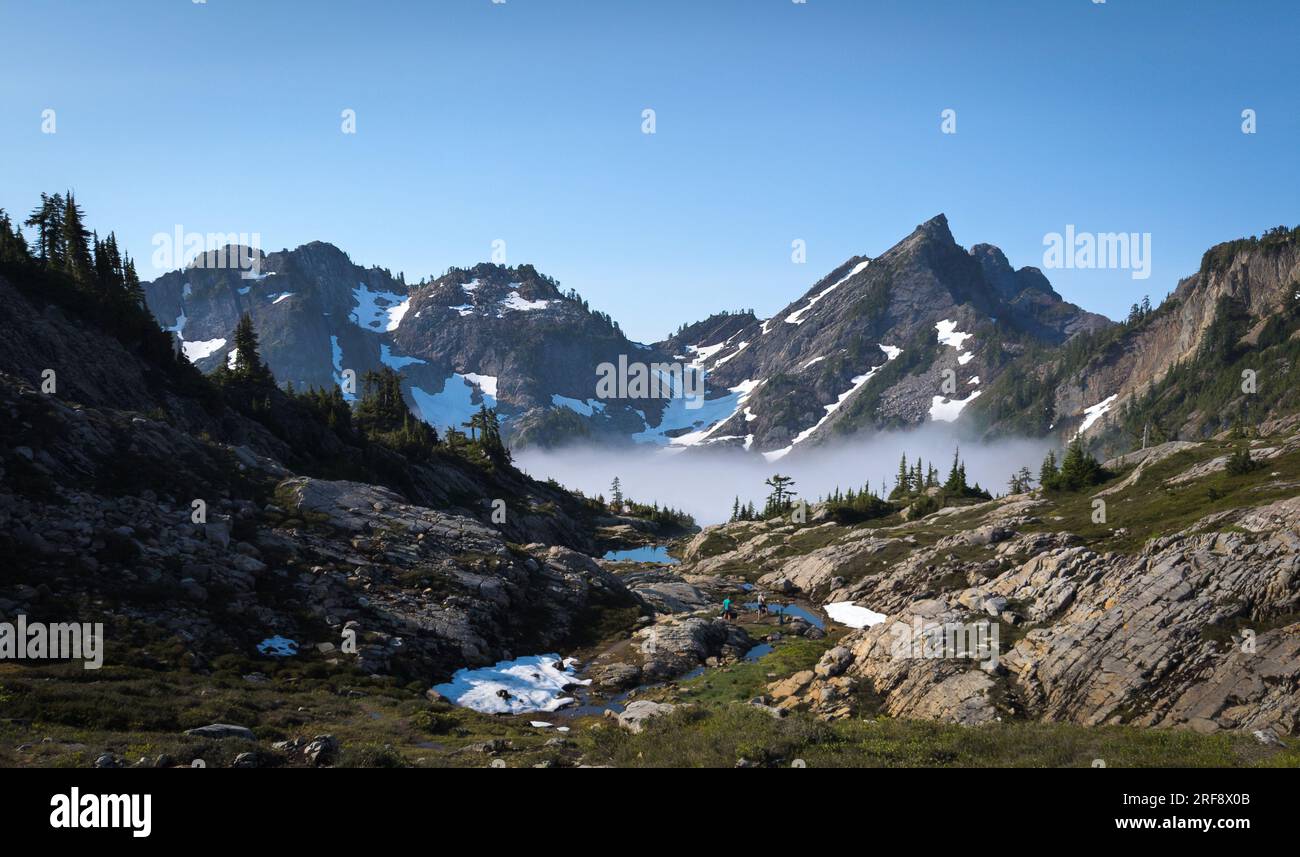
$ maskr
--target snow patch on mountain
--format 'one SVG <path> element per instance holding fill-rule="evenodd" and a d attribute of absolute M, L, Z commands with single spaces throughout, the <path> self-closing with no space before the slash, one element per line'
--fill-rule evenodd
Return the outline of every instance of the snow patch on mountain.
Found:
<path fill-rule="evenodd" d="M 479 411 L 481 404 L 491 408 L 496 406 L 495 396 L 490 395 L 466 376 L 458 373 L 452 373 L 444 383 L 442 391 L 435 393 L 430 393 L 419 387 L 412 385 L 410 391 L 419 418 L 440 431 L 449 426 L 459 427 Z M 476 403 L 473 396 L 476 391 L 481 394 L 481 402 Z"/>
<path fill-rule="evenodd" d="M 373 332 L 391 332 L 396 330 L 410 305 L 410 298 L 391 292 L 373 291 L 363 283 L 353 290 L 353 299 L 357 305 L 349 317 L 352 322 L 363 329 Z"/>
<path fill-rule="evenodd" d="M 814 433 L 855 393 L 869 382 L 882 367 L 895 358 L 887 356 L 886 363 L 872 368 L 867 373 L 852 378 L 850 388 L 845 392 L 839 395 L 835 402 L 825 406 L 826 414 L 814 425 L 796 435 L 792 442 L 792 447 L 804 441 Z M 891 349 L 881 345 L 880 347 L 888 356 L 891 351 L 896 355 L 901 353 L 901 349 Z"/>
<path fill-rule="evenodd" d="M 184 354 L 191 363 L 195 363 L 212 355 L 226 345 L 227 340 L 222 338 L 208 340 L 188 342 L 183 342 L 182 346 Z"/>
<path fill-rule="evenodd" d="M 395 354 L 389 345 L 381 343 L 380 348 L 381 352 L 380 359 L 383 364 L 397 371 L 408 365 L 424 364 L 428 363 L 424 359 L 399 355 Z"/>
<path fill-rule="evenodd" d="M 870 259 L 858 264 L 845 276 L 810 299 L 807 306 L 793 312 L 785 318 L 785 322 L 798 325 L 803 323 L 805 315 L 822 299 L 849 280 L 858 275 L 870 265 Z"/>
<path fill-rule="evenodd" d="M 707 439 L 719 427 L 744 408 L 749 397 L 761 382 L 756 380 L 746 380 L 728 390 L 727 394 L 714 399 L 694 400 L 696 407 L 688 407 L 689 401 L 674 384 L 673 396 L 664 410 L 658 425 L 633 435 L 633 440 L 639 443 L 650 443 L 682 448 L 697 444 Z"/>
<path fill-rule="evenodd" d="M 603 401 L 589 399 L 581 400 L 554 394 L 552 398 L 552 404 L 558 407 L 564 407 L 589 418 L 596 412 L 605 413 L 606 405 Z"/>
<path fill-rule="evenodd" d="M 546 300 L 529 301 L 523 298 L 518 291 L 512 291 L 507 297 L 499 302 L 500 306 L 508 310 L 517 311 L 533 311 L 542 310 L 549 306 L 550 301 Z"/>
<path fill-rule="evenodd" d="M 981 395 L 981 391 L 973 391 L 965 400 L 951 399 L 934 395 L 929 413 L 932 421 L 955 422 L 965 407 Z"/>
<path fill-rule="evenodd" d="M 1085 409 L 1083 422 L 1078 430 L 1077 435 L 1081 435 L 1085 432 L 1108 412 L 1111 406 L 1117 399 L 1119 395 L 1111 395 L 1101 402 Z"/>
<path fill-rule="evenodd" d="M 497 391 L 498 377 L 474 373 L 465 373 L 464 377 L 482 390 L 484 394 L 494 399 L 497 397 Z"/>
<path fill-rule="evenodd" d="M 957 322 L 945 319 L 936 323 L 935 327 L 938 333 L 938 340 L 941 344 L 948 345 L 960 350 L 965 340 L 973 336 L 973 334 L 960 332 L 956 330 Z"/>

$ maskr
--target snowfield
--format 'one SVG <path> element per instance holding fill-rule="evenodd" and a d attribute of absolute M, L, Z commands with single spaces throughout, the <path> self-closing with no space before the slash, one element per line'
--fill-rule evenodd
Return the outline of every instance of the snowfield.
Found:
<path fill-rule="evenodd" d="M 195 363 L 210 356 L 218 351 L 226 345 L 227 340 L 223 338 L 219 338 L 210 340 L 189 342 L 182 342 L 183 354 L 191 363 Z"/>
<path fill-rule="evenodd" d="M 1108 412 L 1111 406 L 1117 399 L 1118 395 L 1111 395 L 1101 402 L 1085 409 L 1084 414 L 1084 419 L 1076 435 L 1081 435 L 1085 432 Z"/>
<path fill-rule="evenodd" d="M 410 390 L 419 418 L 441 432 L 448 426 L 459 428 L 480 410 L 480 404 L 492 408 L 496 406 L 495 396 L 489 393 L 468 376 L 453 372 L 444 383 L 442 392 L 430 393 L 419 387 L 411 386 Z M 481 401 L 476 403 L 473 399 L 476 390 L 481 394 Z M 488 376 L 474 376 L 482 378 L 490 378 L 492 387 L 495 392 L 495 379 Z"/>
<path fill-rule="evenodd" d="M 552 404 L 557 407 L 564 407 L 589 418 L 596 412 L 605 412 L 606 404 L 602 401 L 590 399 L 580 400 L 563 396 L 555 393 L 552 397 Z"/>
<path fill-rule="evenodd" d="M 932 421 L 952 422 L 956 421 L 965 407 L 981 395 L 981 391 L 973 391 L 965 400 L 953 399 L 949 400 L 941 396 L 934 396 L 929 413 Z"/>
<path fill-rule="evenodd" d="M 380 359 L 383 364 L 397 371 L 408 365 L 426 364 L 427 361 L 419 358 L 403 356 L 394 354 L 390 346 L 386 344 L 381 344 L 380 347 L 381 352 Z"/>
<path fill-rule="evenodd" d="M 517 658 L 511 661 L 502 661 L 491 667 L 458 670 L 449 682 L 435 686 L 433 690 L 454 704 L 483 713 L 496 714 L 522 714 L 536 712 L 552 712 L 574 702 L 574 698 L 565 695 L 565 688 L 574 685 L 588 686 L 591 681 L 578 679 L 574 674 L 575 661 L 571 659 L 562 660 L 557 653 Z M 498 691 L 506 691 L 505 697 Z"/>
<path fill-rule="evenodd" d="M 395 293 L 371 290 L 363 283 L 353 290 L 353 299 L 357 305 L 349 317 L 352 322 L 363 329 L 373 332 L 391 332 L 396 330 L 410 305 L 410 298 Z"/>
<path fill-rule="evenodd" d="M 970 338 L 974 335 L 956 331 L 956 322 L 948 320 L 943 320 L 935 324 L 938 335 L 938 339 L 941 344 L 948 345 L 960 350 L 966 339 Z"/>
<path fill-rule="evenodd" d="M 542 310 L 549 306 L 550 301 L 546 300 L 528 301 L 521 296 L 518 291 L 512 291 L 507 298 L 500 301 L 499 305 L 507 310 L 520 311 L 531 311 Z"/>
<path fill-rule="evenodd" d="M 883 614 L 858 606 L 852 602 L 839 602 L 824 605 L 824 610 L 829 617 L 839 623 L 857 629 L 872 627 L 885 621 L 887 617 Z"/>

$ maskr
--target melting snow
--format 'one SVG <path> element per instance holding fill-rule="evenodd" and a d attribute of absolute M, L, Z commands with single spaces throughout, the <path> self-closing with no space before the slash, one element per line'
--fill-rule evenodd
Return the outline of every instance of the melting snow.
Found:
<path fill-rule="evenodd" d="M 277 635 L 260 642 L 257 647 L 261 654 L 279 657 L 293 656 L 298 654 L 298 643 L 293 640 Z"/>
<path fill-rule="evenodd" d="M 967 338 L 970 338 L 974 334 L 964 333 L 956 331 L 956 322 L 948 320 L 943 320 L 936 323 L 935 327 L 938 332 L 938 339 L 941 344 L 949 345 L 955 348 L 960 349 Z"/>
<path fill-rule="evenodd" d="M 272 296 L 271 303 L 273 304 L 277 304 L 292 296 L 295 293 L 289 292 L 285 292 Z"/>
<path fill-rule="evenodd" d="M 1078 431 L 1076 436 L 1084 433 L 1093 425 L 1105 414 L 1109 411 L 1110 406 L 1117 400 L 1118 395 L 1112 395 L 1101 402 L 1084 410 L 1084 420 Z"/>
<path fill-rule="evenodd" d="M 717 429 L 743 408 L 749 396 L 761 381 L 747 380 L 729 389 L 728 394 L 714 399 L 703 399 L 695 409 L 687 407 L 688 399 L 683 396 L 681 389 L 673 389 L 673 395 L 662 413 L 659 425 L 647 428 L 633 437 L 634 441 L 667 444 L 674 447 L 691 446 L 705 440 Z M 697 430 L 675 436 L 668 435 L 689 428 Z"/>
<path fill-rule="evenodd" d="M 930 410 L 931 419 L 935 421 L 953 422 L 957 420 L 965 406 L 980 396 L 982 391 L 973 391 L 965 400 L 947 399 L 941 396 L 934 396 Z"/>
<path fill-rule="evenodd" d="M 350 314 L 349 319 L 358 326 L 369 331 L 385 331 L 390 332 L 396 330 L 410 305 L 410 298 L 395 293 L 372 290 L 364 282 L 353 290 L 353 298 L 358 305 Z"/>
<path fill-rule="evenodd" d="M 872 627 L 885 621 L 887 617 L 883 614 L 858 606 L 851 601 L 826 604 L 823 609 L 830 618 L 839 623 L 857 629 Z"/>
<path fill-rule="evenodd" d="M 523 311 L 532 311 L 545 309 L 551 301 L 545 300 L 529 301 L 523 298 L 518 291 L 512 291 L 507 298 L 500 301 L 500 306 L 510 310 Z"/>
<path fill-rule="evenodd" d="M 485 395 L 494 399 L 497 397 L 497 384 L 498 380 L 497 376 L 491 376 L 474 373 L 465 373 L 464 377 L 472 383 L 480 388 Z"/>
<path fill-rule="evenodd" d="M 592 416 L 594 412 L 604 412 L 606 407 L 605 402 L 590 399 L 580 400 L 556 394 L 551 397 L 554 406 L 567 408 L 588 417 Z"/>
<path fill-rule="evenodd" d="M 222 338 L 203 341 L 184 342 L 182 346 L 184 354 L 191 363 L 195 363 L 210 356 L 226 345 L 227 340 Z"/>
<path fill-rule="evenodd" d="M 440 431 L 448 426 L 460 427 L 479 411 L 481 405 L 472 401 L 476 388 L 482 393 L 482 403 L 491 409 L 496 406 L 495 396 L 475 384 L 471 386 L 469 376 L 454 373 L 445 381 L 441 393 L 431 394 L 416 386 L 410 387 L 410 392 L 420 418 Z M 496 380 L 492 378 L 494 391 Z"/>
<path fill-rule="evenodd" d="M 381 351 L 380 359 L 383 364 L 395 370 L 399 370 L 408 365 L 422 364 L 426 364 L 427 361 L 419 358 L 403 356 L 394 354 L 389 345 L 381 343 L 380 349 Z"/>
<path fill-rule="evenodd" d="M 880 369 L 895 357 L 889 356 L 892 350 L 895 356 L 902 351 L 896 348 L 891 348 L 881 345 L 881 349 L 887 354 L 886 364 L 874 367 L 866 373 L 851 379 L 851 387 L 845 392 L 839 395 L 836 402 L 825 406 L 826 414 L 813 426 L 801 432 L 793 439 L 791 447 L 782 452 L 782 456 L 793 447 L 809 437 L 831 417 L 847 399 L 868 383 Z"/>
<path fill-rule="evenodd" d="M 809 303 L 803 308 L 792 313 L 785 318 L 785 322 L 798 325 L 803 323 L 805 314 L 811 310 L 820 300 L 846 282 L 859 274 L 869 266 L 871 260 L 867 260 L 858 264 L 845 276 L 810 299 Z"/>
<path fill-rule="evenodd" d="M 967 353 L 963 353 L 958 356 L 958 361 L 959 365 L 965 365 L 973 359 L 974 355 L 968 352 Z"/>
<path fill-rule="evenodd" d="M 975 376 L 970 379 L 968 383 L 972 385 L 978 385 L 982 382 L 979 376 Z"/>
<path fill-rule="evenodd" d="M 503 714 L 521 714 L 535 712 L 552 712 L 576 701 L 565 694 L 567 688 L 574 685 L 590 685 L 590 680 L 577 679 L 573 671 L 576 662 L 572 659 L 561 660 L 557 653 L 519 658 L 512 661 L 502 661 L 491 667 L 458 670 L 449 682 L 435 686 L 434 690 L 453 703 L 482 713 Z M 499 691 L 506 691 L 506 697 L 500 696 Z"/>
<path fill-rule="evenodd" d="M 731 354 L 718 360 L 715 364 L 714 368 L 720 367 L 741 353 L 750 343 L 747 341 L 742 341 Z"/>
<path fill-rule="evenodd" d="M 808 368 L 817 363 L 828 359 L 827 356 L 821 356 L 812 359 L 804 364 L 801 368 Z"/>
<path fill-rule="evenodd" d="M 331 335 L 330 340 L 335 384 L 342 387 L 343 383 L 343 379 L 342 374 L 343 370 L 342 363 L 343 356 L 342 349 L 337 336 Z M 343 391 L 344 400 L 350 402 L 356 401 L 356 397 L 354 393 Z"/>

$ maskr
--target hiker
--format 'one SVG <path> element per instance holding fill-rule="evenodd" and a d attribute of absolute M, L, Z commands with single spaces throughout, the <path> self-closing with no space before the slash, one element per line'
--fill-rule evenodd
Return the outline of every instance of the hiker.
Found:
<path fill-rule="evenodd" d="M 768 614 L 768 610 L 766 598 L 764 594 L 760 592 L 757 597 L 757 611 L 760 618 L 765 616 Z"/>
<path fill-rule="evenodd" d="M 724 599 L 722 607 L 722 618 L 727 621 L 730 622 L 734 620 L 734 616 L 732 612 L 732 600 L 728 597 Z"/>
<path fill-rule="evenodd" d="M 778 619 L 778 625 L 784 625 L 786 620 L 784 609 L 780 601 L 774 602 L 773 609 Z"/>

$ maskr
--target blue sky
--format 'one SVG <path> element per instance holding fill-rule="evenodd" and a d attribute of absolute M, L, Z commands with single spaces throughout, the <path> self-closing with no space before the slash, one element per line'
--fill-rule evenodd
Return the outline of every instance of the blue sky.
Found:
<path fill-rule="evenodd" d="M 1136 282 L 1123 270 L 1056 270 L 1047 275 L 1068 299 L 1116 318 L 1144 294 L 1164 296 L 1213 243 L 1300 221 L 1300 16 L 1293 2 L 1181 0 L 951 0 L 653 0 L 554 0 L 371 2 L 264 0 L 131 0 L 122 3 L 0 0 L 0 207 L 26 212 L 42 190 L 74 188 L 96 229 L 116 229 L 149 277 L 153 235 L 174 230 L 260 233 L 268 251 L 319 239 L 335 242 L 361 264 L 379 264 L 416 278 L 489 259 L 493 240 L 504 239 L 510 264 L 531 262 L 615 316 L 632 336 L 650 340 L 719 309 L 750 307 L 771 315 L 852 254 L 880 254 L 924 219 L 945 211 L 959 243 L 997 243 L 1016 266 L 1042 266 L 1044 236 L 1073 224 L 1081 231 L 1151 233 L 1151 279 Z M 940 133 L 940 111 L 957 110 L 957 134 Z M 57 134 L 41 134 L 41 111 L 56 110 Z M 1241 111 L 1257 111 L 1258 133 L 1241 133 Z M 356 110 L 357 134 L 340 132 L 342 110 Z M 807 264 L 790 262 L 794 239 L 807 241 Z M 645 108 L 656 110 L 656 134 L 641 133 Z"/>

